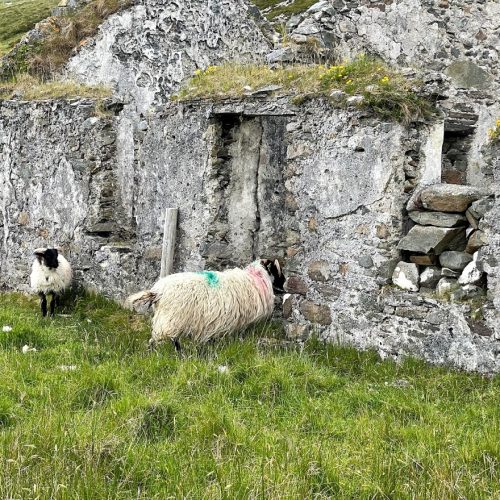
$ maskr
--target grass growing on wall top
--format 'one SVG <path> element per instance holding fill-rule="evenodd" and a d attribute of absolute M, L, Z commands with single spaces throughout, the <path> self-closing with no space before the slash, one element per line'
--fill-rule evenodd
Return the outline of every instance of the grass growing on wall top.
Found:
<path fill-rule="evenodd" d="M 272 328 L 257 328 L 247 340 L 226 340 L 199 353 L 186 343 L 184 357 L 177 357 L 169 345 L 154 353 L 147 352 L 148 322 L 99 297 L 83 297 L 63 312 L 69 315 L 49 320 L 40 318 L 37 300 L 14 294 L 0 295 L 0 444 L 3 460 L 0 469 L 0 498 L 392 498 L 497 498 L 500 494 L 500 381 L 436 368 L 411 360 L 400 365 L 382 361 L 375 355 L 309 341 L 303 350 L 259 342 L 261 336 L 277 335 Z M 38 349 L 22 355 L 24 345 Z"/>
<path fill-rule="evenodd" d="M 343 91 L 344 99 L 335 98 L 336 103 L 344 104 L 347 96 L 361 95 L 363 100 L 360 106 L 370 108 L 380 116 L 404 122 L 432 117 L 433 111 L 433 103 L 417 95 L 420 85 L 417 81 L 406 78 L 396 70 L 389 67 L 381 61 L 363 56 L 359 56 L 353 60 L 337 66 L 305 65 L 285 66 L 273 69 L 265 65 L 246 65 L 228 64 L 221 66 L 211 66 L 205 70 L 197 70 L 178 95 L 178 99 L 206 98 L 215 99 L 244 96 L 250 91 L 269 85 L 278 85 L 282 87 L 276 93 L 295 94 L 297 102 L 307 97 L 320 95 L 329 96 L 335 90 Z"/>
<path fill-rule="evenodd" d="M 70 80 L 58 81 L 42 81 L 28 74 L 22 74 L 15 77 L 12 81 L 6 82 L 0 82 L 0 100 L 16 99 L 25 100 L 67 99 L 83 97 L 101 99 L 110 96 L 112 92 L 108 87 L 102 86 L 92 86 L 80 84 Z"/>
<path fill-rule="evenodd" d="M 49 16 L 51 9 L 59 3 L 59 0 L 0 0 L 0 57 L 15 45 L 26 32 L 33 28 L 36 23 Z"/>

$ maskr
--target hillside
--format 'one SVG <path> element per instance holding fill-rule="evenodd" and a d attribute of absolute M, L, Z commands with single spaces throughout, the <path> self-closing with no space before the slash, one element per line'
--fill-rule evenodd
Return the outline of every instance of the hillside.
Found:
<path fill-rule="evenodd" d="M 0 56 L 2 55 L 15 45 L 25 33 L 31 29 L 36 23 L 50 15 L 50 10 L 58 4 L 58 0 L 3 0 L 0 4 Z"/>

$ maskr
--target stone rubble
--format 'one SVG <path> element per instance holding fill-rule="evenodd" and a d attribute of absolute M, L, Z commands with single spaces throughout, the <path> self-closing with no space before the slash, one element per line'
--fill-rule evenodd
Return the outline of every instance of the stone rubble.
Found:
<path fill-rule="evenodd" d="M 407 259 L 410 263 L 401 261 L 398 265 L 392 279 L 393 284 L 404 290 L 419 291 L 418 280 L 413 279 L 411 287 L 400 270 L 412 266 L 420 266 L 420 286 L 428 293 L 430 289 L 435 289 L 438 296 L 443 297 L 450 293 L 453 300 L 466 300 L 486 293 L 480 285 L 484 274 L 478 267 L 478 251 L 488 244 L 487 238 L 479 228 L 481 220 L 494 206 L 494 199 L 487 190 L 461 185 L 436 184 L 419 189 L 407 205 L 408 215 L 415 224 L 398 244 L 398 249 L 408 252 Z M 415 210 L 419 205 L 423 207 L 419 210 Z M 454 228 L 455 224 L 461 227 Z"/>

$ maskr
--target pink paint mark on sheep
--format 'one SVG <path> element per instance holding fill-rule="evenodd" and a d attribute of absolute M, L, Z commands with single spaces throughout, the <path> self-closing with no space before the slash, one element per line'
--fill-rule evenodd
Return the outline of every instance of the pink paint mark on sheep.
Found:
<path fill-rule="evenodd" d="M 270 291 L 269 282 L 266 271 L 260 267 L 248 266 L 247 271 L 254 281 L 260 293 L 265 296 L 268 295 Z"/>

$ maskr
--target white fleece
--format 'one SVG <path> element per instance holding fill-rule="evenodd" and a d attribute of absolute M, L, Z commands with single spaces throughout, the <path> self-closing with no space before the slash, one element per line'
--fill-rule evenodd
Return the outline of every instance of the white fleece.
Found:
<path fill-rule="evenodd" d="M 268 317 L 272 314 L 274 303 L 274 296 L 271 279 L 264 267 L 257 260 L 245 269 L 233 269 L 221 272 L 179 273 L 168 276 L 158 281 L 150 290 L 134 295 L 132 301 L 140 301 L 141 297 L 153 296 L 154 312 L 152 323 L 152 339 L 157 342 L 168 339 L 175 340 L 187 335 L 197 342 L 204 342 L 215 337 L 219 338 L 230 332 L 242 329 L 257 321 Z"/>
<path fill-rule="evenodd" d="M 61 292 L 71 284 L 72 276 L 72 270 L 70 264 L 60 253 L 58 256 L 58 267 L 53 269 L 39 263 L 38 259 L 34 260 L 30 277 L 31 287 L 35 293 L 48 293 L 53 292 L 57 293 Z"/>

